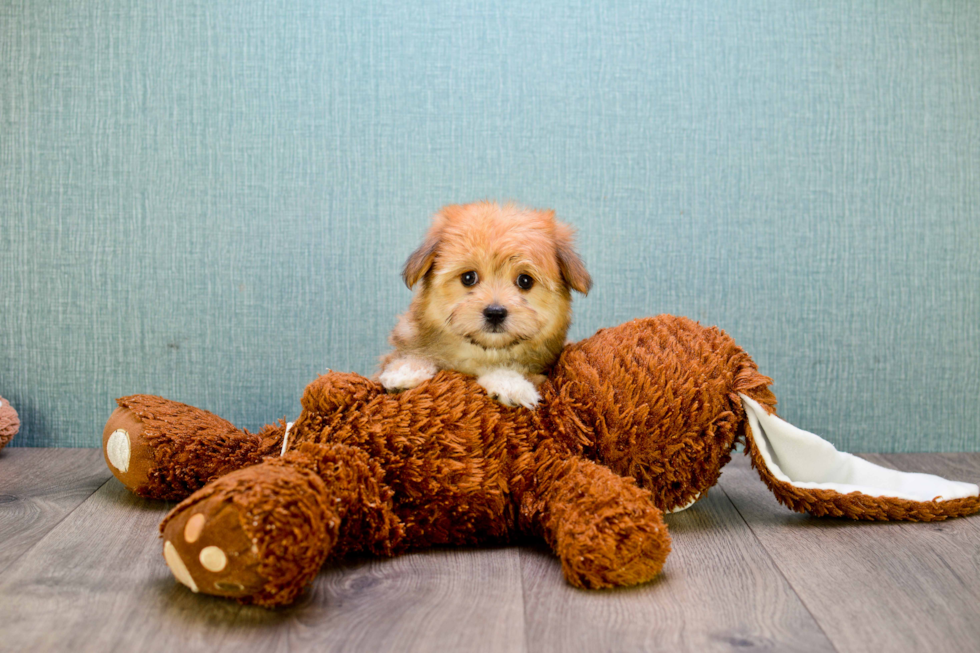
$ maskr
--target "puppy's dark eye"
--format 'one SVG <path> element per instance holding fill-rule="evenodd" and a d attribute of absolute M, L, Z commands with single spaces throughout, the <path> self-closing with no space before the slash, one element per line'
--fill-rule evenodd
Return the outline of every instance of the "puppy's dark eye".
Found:
<path fill-rule="evenodd" d="M 526 274 L 522 274 L 518 276 L 516 283 L 521 290 L 529 290 L 534 284 L 534 279 L 530 276 Z"/>
<path fill-rule="evenodd" d="M 478 279 L 478 274 L 474 271 L 469 271 L 461 274 L 461 282 L 463 285 L 468 287 L 473 286 L 477 283 Z"/>

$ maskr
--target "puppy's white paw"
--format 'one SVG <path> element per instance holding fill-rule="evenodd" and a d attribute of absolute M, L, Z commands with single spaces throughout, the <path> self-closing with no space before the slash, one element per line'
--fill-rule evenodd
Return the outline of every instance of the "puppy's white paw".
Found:
<path fill-rule="evenodd" d="M 487 392 L 492 398 L 507 406 L 522 406 L 530 409 L 534 408 L 540 400 L 540 396 L 532 383 L 520 373 L 513 370 L 499 369 L 480 376 L 477 381 Z"/>
<path fill-rule="evenodd" d="M 378 377 L 384 388 L 390 392 L 398 392 L 412 388 L 433 377 L 437 371 L 435 364 L 430 360 L 415 356 L 406 356 L 391 360 Z"/>

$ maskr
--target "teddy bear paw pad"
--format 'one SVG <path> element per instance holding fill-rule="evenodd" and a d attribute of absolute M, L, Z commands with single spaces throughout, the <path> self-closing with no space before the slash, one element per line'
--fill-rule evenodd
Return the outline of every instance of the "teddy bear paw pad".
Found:
<path fill-rule="evenodd" d="M 195 543 L 199 538 L 205 523 L 205 515 L 198 513 L 189 518 L 184 529 L 184 538 L 187 543 Z"/>
<path fill-rule="evenodd" d="M 112 432 L 107 441 L 105 451 L 110 464 L 122 473 L 126 473 L 129 468 L 131 453 L 131 444 L 129 434 L 125 429 L 117 429 Z"/>
<path fill-rule="evenodd" d="M 199 561 L 204 568 L 215 573 L 222 571 L 227 565 L 228 560 L 226 554 L 219 547 L 213 546 L 208 546 L 201 550 L 199 557 Z"/>
<path fill-rule="evenodd" d="M 164 545 L 164 557 L 167 564 L 176 579 L 196 593 L 199 592 L 198 587 L 176 549 L 170 541 L 166 541 Z"/>

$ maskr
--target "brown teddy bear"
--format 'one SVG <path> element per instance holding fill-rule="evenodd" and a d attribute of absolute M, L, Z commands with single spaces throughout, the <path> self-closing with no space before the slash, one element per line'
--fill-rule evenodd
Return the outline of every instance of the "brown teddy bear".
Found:
<path fill-rule="evenodd" d="M 268 606 L 291 603 L 326 561 L 356 550 L 389 556 L 411 548 L 508 542 L 527 535 L 545 538 L 560 559 L 567 581 L 578 587 L 600 588 L 645 582 L 660 572 L 671 546 L 661 512 L 686 508 L 716 482 L 736 443 L 742 440 L 761 476 L 781 501 L 795 510 L 860 519 L 934 520 L 976 512 L 980 506 L 978 486 L 884 469 L 835 449 L 828 443 L 775 417 L 775 399 L 752 359 L 723 332 L 684 318 L 661 316 L 627 323 L 567 346 L 540 389 L 542 401 L 535 410 L 505 407 L 489 398 L 470 376 L 445 371 L 416 388 L 397 394 L 386 393 L 380 384 L 354 374 L 328 373 L 305 388 L 300 417 L 249 433 L 206 411 L 145 394 L 122 398 L 104 429 L 103 446 L 110 469 L 129 488 L 143 497 L 184 500 L 161 522 L 165 559 L 177 579 L 193 590 Z"/>

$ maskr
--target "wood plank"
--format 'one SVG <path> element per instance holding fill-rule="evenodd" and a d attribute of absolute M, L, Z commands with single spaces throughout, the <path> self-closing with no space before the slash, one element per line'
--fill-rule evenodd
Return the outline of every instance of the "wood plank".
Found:
<path fill-rule="evenodd" d="M 517 548 L 492 548 L 488 549 L 441 549 L 414 553 L 390 559 L 360 559 L 322 573 L 316 582 L 315 593 L 305 605 L 302 621 L 310 625 L 301 636 L 290 641 L 310 650 L 367 651 L 524 651 L 524 607 L 521 583 L 520 555 Z"/>
<path fill-rule="evenodd" d="M 191 649 L 272 651 L 306 647 L 327 650 L 523 650 L 523 614 L 518 553 L 513 549 L 428 551 L 388 560 L 359 560 L 322 572 L 311 591 L 296 606 L 272 611 L 196 594 L 175 583 L 163 561 L 156 525 L 172 504 L 142 500 L 128 492 L 113 478 L 12 566 L 0 580 L 0 641 L 13 650 L 120 650 L 167 651 Z"/>
<path fill-rule="evenodd" d="M 836 648 L 843 653 L 865 651 L 976 651 L 980 646 L 980 621 L 976 607 L 980 602 L 980 553 L 976 537 L 977 516 L 935 523 L 875 523 L 813 518 L 790 511 L 779 505 L 742 455 L 726 467 L 720 484 Z M 946 476 L 955 469 L 948 459 L 933 457 L 933 471 Z M 882 462 L 876 455 L 867 458 Z"/>
<path fill-rule="evenodd" d="M 606 651 L 724 651 L 754 649 L 793 651 L 832 651 L 832 646 L 742 520 L 724 493 L 715 487 L 689 510 L 666 517 L 673 541 L 670 555 L 661 576 L 647 585 L 603 591 L 576 590 L 565 582 L 558 559 L 545 550 L 522 549 L 528 646 L 531 651 L 599 650 Z"/>
<path fill-rule="evenodd" d="M 8 448 L 0 452 L 0 574 L 101 486 L 112 476 L 106 466 L 100 449 L 60 449 Z"/>

